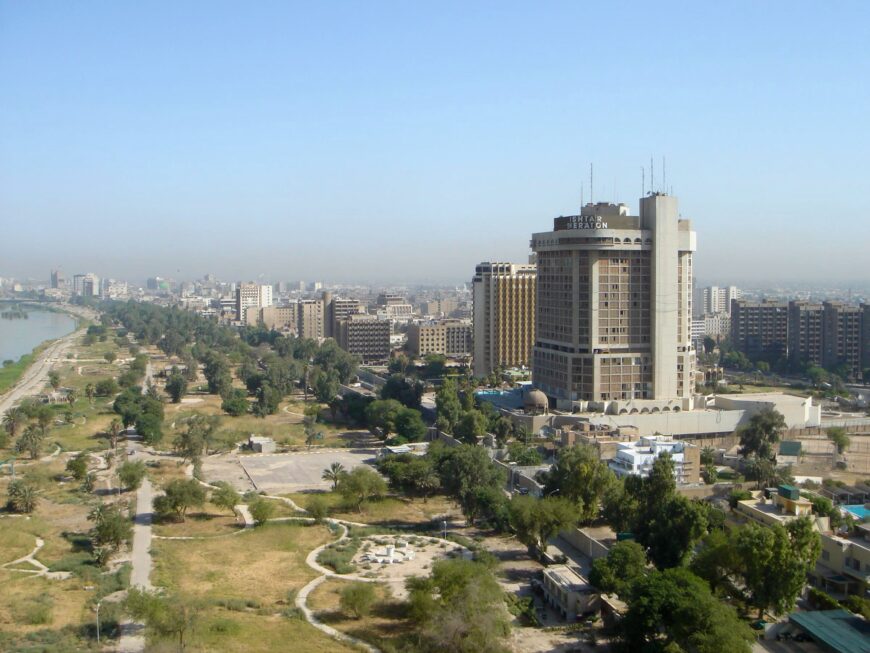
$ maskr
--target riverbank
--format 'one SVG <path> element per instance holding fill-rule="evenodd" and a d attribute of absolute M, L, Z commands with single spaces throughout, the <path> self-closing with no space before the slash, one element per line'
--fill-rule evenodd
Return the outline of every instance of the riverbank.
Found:
<path fill-rule="evenodd" d="M 50 369 L 49 359 L 56 358 L 64 353 L 73 339 L 78 335 L 91 323 L 95 316 L 84 309 L 77 310 L 66 306 L 55 306 L 51 308 L 55 312 L 64 312 L 77 320 L 73 331 L 59 338 L 44 341 L 35 347 L 29 354 L 25 354 L 10 366 L 0 367 L 0 415 L 16 403 L 21 396 L 47 381 L 47 376 Z"/>

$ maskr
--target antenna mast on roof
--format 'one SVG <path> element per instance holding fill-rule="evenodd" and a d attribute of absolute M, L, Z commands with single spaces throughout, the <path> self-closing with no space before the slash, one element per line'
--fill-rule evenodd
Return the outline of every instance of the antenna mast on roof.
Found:
<path fill-rule="evenodd" d="M 662 157 L 663 163 L 663 188 L 665 193 L 667 193 L 668 187 L 667 189 L 666 172 L 666 161 L 665 156 Z"/>
<path fill-rule="evenodd" d="M 578 215 L 582 215 L 582 212 L 584 204 L 584 184 L 581 180 L 581 195 L 580 210 Z"/>
<path fill-rule="evenodd" d="M 654 172 L 654 163 L 652 155 L 650 160 L 651 164 L 651 193 L 655 193 Z"/>
<path fill-rule="evenodd" d="M 645 197 L 645 169 L 642 165 L 641 169 L 642 173 L 642 192 L 641 197 Z"/>
<path fill-rule="evenodd" d="M 590 203 L 594 203 L 594 187 L 593 166 L 594 164 L 590 163 Z"/>

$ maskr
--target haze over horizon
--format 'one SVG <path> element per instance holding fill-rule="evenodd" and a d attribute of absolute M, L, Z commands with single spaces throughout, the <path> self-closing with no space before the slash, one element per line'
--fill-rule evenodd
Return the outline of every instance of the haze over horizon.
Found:
<path fill-rule="evenodd" d="M 867 223 L 856 200 L 866 186 L 870 130 L 870 63 L 864 51 L 870 35 L 870 5 L 853 1 L 824 7 L 806 2 L 705 5 L 609 3 L 605 6 L 442 3 L 435 8 L 394 3 L 300 5 L 266 2 L 245 6 L 224 2 L 149 5 L 6 2 L 0 10 L 0 276 L 47 278 L 50 267 L 128 279 L 159 275 L 193 279 L 211 271 L 225 279 L 315 279 L 385 283 L 460 283 L 471 278 L 476 263 L 486 260 L 526 261 L 530 234 L 551 229 L 553 216 L 577 212 L 582 192 L 589 201 L 589 163 L 595 163 L 595 201 L 623 201 L 636 213 L 643 167 L 654 157 L 657 181 L 666 155 L 668 184 L 698 232 L 697 277 L 727 283 L 797 280 L 857 282 L 870 276 Z"/>

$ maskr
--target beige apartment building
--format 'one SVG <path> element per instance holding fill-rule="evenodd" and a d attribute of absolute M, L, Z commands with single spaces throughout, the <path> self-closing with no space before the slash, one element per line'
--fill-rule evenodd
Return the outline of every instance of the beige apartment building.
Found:
<path fill-rule="evenodd" d="M 473 328 L 471 323 L 464 321 L 452 319 L 444 319 L 426 323 L 410 325 L 408 331 L 408 350 L 414 357 L 420 357 L 432 354 L 438 354 L 454 358 L 469 357 L 472 353 Z"/>
<path fill-rule="evenodd" d="M 694 390 L 695 352 L 692 342 L 692 254 L 696 248 L 696 236 L 689 221 L 679 218 L 677 198 L 656 192 L 640 200 L 640 216 L 630 216 L 626 205 L 605 203 L 586 204 L 579 215 L 555 218 L 553 231 L 532 234 L 531 246 L 537 257 L 538 270 L 533 382 L 563 409 L 576 407 L 609 408 L 612 401 L 627 412 L 645 401 L 655 409 L 682 410 L 689 408 Z"/>
<path fill-rule="evenodd" d="M 536 268 L 535 264 L 520 264 L 497 262 L 484 262 L 477 266 L 472 282 L 473 302 L 473 372 L 475 376 L 485 376 L 498 367 L 516 367 L 529 365 L 535 334 Z"/>
<path fill-rule="evenodd" d="M 341 348 L 350 353 L 359 356 L 362 361 L 367 363 L 384 361 L 389 358 L 391 350 L 390 339 L 391 327 L 389 321 L 379 319 L 377 316 L 365 314 L 352 314 L 341 320 L 338 323 L 336 340 Z"/>
<path fill-rule="evenodd" d="M 299 301 L 297 306 L 298 316 L 297 335 L 302 338 L 317 339 L 321 339 L 325 337 L 324 326 L 324 306 L 322 300 L 310 299 Z"/>
<path fill-rule="evenodd" d="M 259 319 L 267 329 L 298 331 L 298 304 L 291 304 L 284 306 L 272 306 L 261 308 L 259 312 Z"/>

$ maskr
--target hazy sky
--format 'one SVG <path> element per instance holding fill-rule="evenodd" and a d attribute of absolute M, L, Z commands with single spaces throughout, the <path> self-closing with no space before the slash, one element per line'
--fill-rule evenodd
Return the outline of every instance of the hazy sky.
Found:
<path fill-rule="evenodd" d="M 526 260 L 530 233 L 551 229 L 553 216 L 577 212 L 590 161 L 595 163 L 595 200 L 624 200 L 636 211 L 643 166 L 667 156 L 667 180 L 698 232 L 697 275 L 720 282 L 791 278 L 857 280 L 870 278 L 870 225 L 865 196 L 870 178 L 870 2 L 434 2 L 24 2 L 1 0 L 0 5 L 0 274 L 47 278 L 49 267 L 134 279 L 155 275 L 192 278 L 212 271 L 225 278 L 309 279 L 414 282 L 468 281 L 479 260 Z"/>

